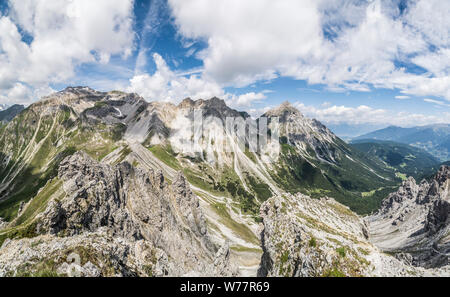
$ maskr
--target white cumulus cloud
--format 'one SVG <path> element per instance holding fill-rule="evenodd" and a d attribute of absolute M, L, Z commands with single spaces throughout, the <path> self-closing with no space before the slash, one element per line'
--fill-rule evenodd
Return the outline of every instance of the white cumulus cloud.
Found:
<path fill-rule="evenodd" d="M 39 94 L 51 83 L 65 82 L 74 77 L 76 67 L 84 63 L 108 63 L 112 55 L 120 55 L 125 58 L 131 54 L 133 46 L 134 36 L 132 29 L 133 18 L 132 14 L 133 0 L 68 0 L 52 1 L 51 6 L 47 0 L 9 0 L 10 11 L 8 15 L 0 17 L 0 96 L 10 98 L 10 94 L 23 94 L 22 101 L 34 99 L 35 88 Z M 23 91 L 18 92 L 18 88 L 30 88 L 27 92 Z"/>
<path fill-rule="evenodd" d="M 224 97 L 224 92 L 220 86 L 214 82 L 205 80 L 199 76 L 194 74 L 188 76 L 180 75 L 170 69 L 163 58 L 158 54 L 154 52 L 153 58 L 156 65 L 156 69 L 155 73 L 151 75 L 147 73 L 137 74 L 130 81 L 130 85 L 127 89 L 127 91 L 138 93 L 146 99 L 150 101 L 164 101 L 176 103 L 187 97 L 191 97 L 192 99 L 209 98 L 216 96 L 220 97 Z"/>
<path fill-rule="evenodd" d="M 393 112 L 386 109 L 378 109 L 363 105 L 355 107 L 341 106 L 334 105 L 321 108 L 306 105 L 300 102 L 295 102 L 294 105 L 303 113 L 309 117 L 317 119 L 327 124 L 340 124 L 344 123 L 356 125 L 365 124 L 395 125 L 404 127 L 424 125 L 438 123 L 448 123 L 448 119 L 450 116 L 450 112 L 444 112 L 440 115 L 426 115 L 417 113 L 405 112 Z"/>
<path fill-rule="evenodd" d="M 231 96 L 231 98 L 225 102 L 227 103 L 227 104 L 234 107 L 250 107 L 254 102 L 258 102 L 267 98 L 264 92 L 254 93 L 256 92 L 251 92 L 237 96 Z"/>
<path fill-rule="evenodd" d="M 190 0 L 168 0 L 180 34 L 186 38 L 204 40 L 208 47 L 196 55 L 204 61 L 204 75 L 221 84 L 236 86 L 245 86 L 259 80 L 269 80 L 281 75 L 307 81 L 312 84 L 325 84 L 332 90 L 339 91 L 348 90 L 369 91 L 373 88 L 399 89 L 406 94 L 421 96 L 438 96 L 450 100 L 449 48 L 450 44 L 450 1 L 422 0 L 408 1 L 406 9 L 400 12 L 398 0 L 378 0 L 370 1 L 348 0 L 285 0 L 281 1 L 263 0 Z M 423 72 L 410 72 L 410 67 L 421 67 Z"/>
<path fill-rule="evenodd" d="M 146 99 L 150 101 L 162 101 L 171 102 L 176 104 L 185 98 L 189 97 L 194 100 L 201 99 L 208 99 L 214 97 L 219 97 L 224 99 L 229 106 L 234 107 L 249 107 L 256 101 L 260 101 L 266 98 L 267 90 L 259 93 L 251 92 L 239 95 L 226 93 L 220 85 L 215 82 L 208 79 L 197 73 L 178 73 L 170 69 L 165 60 L 157 53 L 153 53 L 153 59 L 156 66 L 156 70 L 153 74 L 143 73 L 137 74 L 130 79 L 129 86 L 125 88 L 126 91 L 138 93 Z"/>

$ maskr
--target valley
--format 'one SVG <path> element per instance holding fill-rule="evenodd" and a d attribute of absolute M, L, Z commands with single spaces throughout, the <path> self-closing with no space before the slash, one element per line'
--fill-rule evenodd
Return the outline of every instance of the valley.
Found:
<path fill-rule="evenodd" d="M 369 139 L 365 140 L 363 139 L 350 142 L 353 147 L 363 152 L 368 156 L 376 157 L 388 167 L 389 167 L 396 171 L 397 176 L 401 176 L 405 180 L 409 175 L 417 179 L 427 178 L 433 174 L 439 169 L 440 161 L 429 153 L 422 149 L 406 144 L 391 141 L 373 140 Z"/>
<path fill-rule="evenodd" d="M 197 100 L 185 99 L 178 105 L 161 102 L 148 102 L 138 95 L 116 91 L 101 92 L 85 87 L 69 87 L 29 106 L 0 129 L 0 275 L 66 275 L 66 258 L 74 252 L 82 257 L 76 271 L 83 276 L 257 276 L 350 276 L 449 275 L 448 265 L 425 253 L 416 260 L 405 261 L 400 255 L 408 254 L 408 247 L 402 240 L 410 234 L 403 230 L 426 230 L 420 236 L 421 249 L 429 251 L 436 241 L 438 253 L 448 253 L 448 205 L 449 196 L 447 167 L 443 166 L 431 184 L 422 183 L 419 190 L 408 177 L 436 176 L 439 162 L 422 151 L 401 151 L 400 161 L 371 143 L 369 149 L 361 143 L 348 145 L 317 120 L 307 118 L 287 102 L 252 120 L 248 114 L 229 108 L 222 99 Z M 227 117 L 242 122 L 245 132 L 266 120 L 269 136 L 266 145 L 254 148 L 252 139 L 265 139 L 263 134 L 246 133 L 240 138 L 238 126 L 226 127 Z M 415 189 L 406 211 L 388 208 L 388 201 L 395 200 L 400 205 L 407 188 Z M 390 213 L 407 221 L 396 232 Z M 410 211 L 417 212 L 423 222 L 407 218 Z M 196 129 L 197 111 L 201 111 L 201 134 Z M 399 244 L 392 245 L 392 235 Z M 404 147 L 388 146 L 392 150 Z M 271 156 L 278 149 L 279 155 Z M 422 191 L 419 199 L 416 193 Z"/>
<path fill-rule="evenodd" d="M 390 126 L 384 129 L 374 131 L 357 137 L 352 139 L 358 141 L 366 139 L 390 141 L 406 144 L 422 149 L 426 151 L 442 162 L 448 161 L 450 157 L 450 124 L 437 124 L 435 125 L 431 125 L 405 128 L 394 126 Z"/>

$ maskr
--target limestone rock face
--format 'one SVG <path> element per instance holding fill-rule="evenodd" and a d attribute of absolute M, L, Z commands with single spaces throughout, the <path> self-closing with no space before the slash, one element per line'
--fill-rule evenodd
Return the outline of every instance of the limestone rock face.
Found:
<path fill-rule="evenodd" d="M 419 185 L 412 177 L 405 181 L 397 192 L 390 194 L 382 203 L 380 210 L 375 214 L 367 218 L 371 239 L 374 244 L 386 251 L 410 254 L 412 264 L 427 267 L 437 267 L 449 264 L 450 244 L 450 222 L 449 218 L 450 210 L 450 166 L 442 166 L 436 175 L 429 181 L 424 180 Z"/>
<path fill-rule="evenodd" d="M 63 182 L 64 191 L 68 196 L 61 201 L 52 201 L 45 211 L 41 214 L 42 219 L 37 229 L 47 231 L 52 234 L 63 232 L 67 236 L 72 236 L 87 231 L 94 231 L 100 227 L 105 226 L 110 227 L 114 235 L 140 239 L 139 229 L 134 224 L 129 214 L 125 208 L 127 201 L 127 194 L 122 189 L 124 185 L 123 180 L 127 168 L 127 164 L 122 164 L 115 168 L 97 163 L 82 151 L 67 158 L 61 163 L 58 176 Z"/>
<path fill-rule="evenodd" d="M 339 157 L 339 152 L 340 148 L 338 149 L 337 137 L 327 128 L 323 124 L 316 120 L 307 118 L 298 110 L 288 102 L 284 102 L 279 106 L 267 112 L 263 116 L 269 117 L 269 122 L 273 117 L 278 117 L 281 128 L 281 134 L 285 136 L 289 139 L 290 144 L 296 147 L 306 156 L 309 153 L 308 150 L 313 150 L 317 158 L 323 161 L 335 163 Z"/>
<path fill-rule="evenodd" d="M 89 248 L 90 252 L 102 267 L 97 267 L 92 261 L 77 268 L 77 272 L 87 276 L 111 274 L 104 266 L 110 267 L 117 275 L 181 275 L 188 274 L 229 276 L 235 273 L 229 262 L 229 249 L 227 244 L 219 249 L 210 241 L 206 226 L 206 221 L 200 207 L 198 198 L 193 193 L 183 175 L 179 173 L 171 185 L 166 182 L 161 172 L 146 171 L 135 168 L 126 162 L 113 166 L 98 163 L 83 152 L 78 152 L 63 161 L 60 165 L 58 177 L 62 182 L 65 197 L 61 199 L 52 199 L 44 212 L 37 216 L 36 232 L 42 236 L 42 246 L 47 246 L 48 253 L 43 250 L 41 254 L 33 249 L 33 244 L 28 245 L 28 249 L 17 263 L 26 263 L 28 254 L 37 254 L 38 258 L 59 257 L 70 249 L 64 248 L 58 249 L 58 246 L 68 246 L 72 249 L 82 248 L 87 249 L 95 237 L 95 247 Z M 0 267 L 13 254 L 17 254 L 16 249 L 24 249 L 26 238 L 8 243 L 8 251 L 3 248 L 0 257 Z M 106 253 L 117 262 L 106 264 L 97 253 Z M 58 270 L 65 270 L 67 265 Z M 21 270 L 15 267 L 15 271 Z"/>
<path fill-rule="evenodd" d="M 356 276 L 367 275 L 371 268 L 371 264 L 366 258 L 362 251 L 377 253 L 369 246 L 364 244 L 365 240 L 363 232 L 362 220 L 347 208 L 330 198 L 313 199 L 300 193 L 295 196 L 275 197 L 265 202 L 261 208 L 261 216 L 263 220 L 263 228 L 261 235 L 263 254 L 258 274 L 260 276 L 292 276 L 299 277 L 347 275 Z"/>
<path fill-rule="evenodd" d="M 261 234 L 263 253 L 258 273 L 259 276 L 293 276 L 297 277 L 326 276 L 446 276 L 450 275 L 449 265 L 430 269 L 414 266 L 414 258 L 408 253 L 399 253 L 394 256 L 383 252 L 369 241 L 370 236 L 366 222 L 360 217 L 341 204 L 330 198 L 313 199 L 300 193 L 295 196 L 289 195 L 273 197 L 264 203 L 261 208 L 261 216 L 263 220 L 263 226 Z"/>

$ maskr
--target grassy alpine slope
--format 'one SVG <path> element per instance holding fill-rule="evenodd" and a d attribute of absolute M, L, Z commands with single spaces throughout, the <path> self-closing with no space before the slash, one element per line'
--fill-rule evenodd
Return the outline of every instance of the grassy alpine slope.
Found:
<path fill-rule="evenodd" d="M 0 139 L 0 217 L 9 222 L 17 216 L 20 205 L 26 203 L 35 196 L 42 187 L 50 180 L 56 176 L 59 163 L 67 156 L 79 150 L 83 150 L 99 161 L 118 146 L 123 131 L 116 125 L 107 125 L 100 123 L 86 125 L 81 114 L 77 114 L 69 104 L 58 102 L 53 99 L 33 104 L 23 111 L 1 130 Z"/>

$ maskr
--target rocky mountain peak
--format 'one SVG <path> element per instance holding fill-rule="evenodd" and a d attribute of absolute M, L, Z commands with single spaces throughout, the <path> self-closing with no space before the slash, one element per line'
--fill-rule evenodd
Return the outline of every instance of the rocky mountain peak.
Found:
<path fill-rule="evenodd" d="M 184 99 L 179 103 L 178 107 L 181 108 L 191 108 L 195 106 L 195 101 L 193 100 L 189 97 Z"/>
<path fill-rule="evenodd" d="M 289 101 L 285 101 L 281 103 L 278 108 L 282 110 L 285 110 L 298 111 Z"/>
<path fill-rule="evenodd" d="M 204 101 L 207 106 L 212 107 L 222 107 L 227 106 L 224 100 L 217 97 L 213 97 L 213 98 Z"/>
<path fill-rule="evenodd" d="M 311 148 L 319 159 L 331 163 L 335 163 L 339 157 L 339 153 L 337 148 L 336 141 L 337 137 L 326 127 L 317 120 L 306 117 L 296 108 L 290 103 L 286 101 L 279 106 L 266 112 L 262 117 L 268 117 L 270 123 L 272 118 L 277 117 L 280 124 L 281 135 L 287 138 L 287 142 L 291 145 L 295 146 L 304 153 L 305 156 L 310 156 L 307 147 Z"/>
<path fill-rule="evenodd" d="M 85 86 L 68 86 L 63 90 L 50 95 L 49 97 L 51 97 L 55 95 L 59 97 L 66 96 L 78 96 L 82 97 L 91 96 L 100 96 L 104 94 L 103 92 L 97 91 L 89 87 Z"/>
<path fill-rule="evenodd" d="M 372 242 L 383 250 L 409 253 L 409 251 L 414 251 L 411 256 L 414 265 L 429 267 L 437 267 L 448 263 L 447 255 L 450 250 L 450 242 L 448 236 L 450 229 L 450 205 L 449 200 L 450 170 L 449 166 L 442 166 L 436 175 L 428 181 L 424 180 L 419 184 L 411 177 L 404 181 L 398 191 L 392 193 L 384 200 L 378 213 L 368 218 L 369 226 Z"/>
<path fill-rule="evenodd" d="M 224 100 L 217 97 L 213 97 L 206 100 L 203 99 L 193 100 L 189 98 L 184 99 L 178 106 L 178 108 L 185 109 L 202 109 L 204 113 L 202 114 L 206 117 L 209 116 L 213 116 L 218 118 L 223 119 L 227 117 L 242 117 L 246 118 L 250 116 L 245 112 L 240 112 L 229 107 Z"/>
<path fill-rule="evenodd" d="M 280 118 L 280 122 L 285 122 L 290 116 L 299 117 L 303 118 L 303 116 L 299 110 L 293 106 L 290 102 L 286 101 L 277 107 L 272 109 L 265 113 L 265 116 L 270 117 L 278 117 Z"/>
<path fill-rule="evenodd" d="M 435 177 L 435 180 L 442 184 L 450 179 L 450 166 L 448 165 L 442 165 L 439 170 Z"/>
<path fill-rule="evenodd" d="M 183 100 L 178 106 L 178 107 L 183 108 L 205 108 L 203 109 L 210 108 L 222 108 L 227 107 L 227 106 L 224 100 L 216 97 L 212 97 L 212 98 L 206 100 L 204 99 L 192 100 L 192 99 L 188 97 Z"/>
<path fill-rule="evenodd" d="M 103 99 L 106 93 L 100 92 L 92 89 L 88 87 L 83 87 L 68 87 L 63 90 L 56 92 L 44 97 L 40 100 L 29 106 L 39 113 L 51 113 L 53 112 L 62 106 L 66 106 L 71 108 L 78 114 L 79 114 L 86 109 L 91 107 L 97 102 Z"/>
<path fill-rule="evenodd" d="M 114 237 L 121 238 L 124 244 L 131 246 L 144 245 L 151 246 L 162 255 L 157 259 L 152 259 L 154 265 L 167 265 L 159 262 L 170 258 L 174 265 L 165 267 L 170 275 L 182 275 L 188 273 L 194 273 L 200 275 L 230 275 L 234 273 L 231 268 L 225 252 L 214 245 L 211 241 L 207 231 L 206 221 L 197 196 L 191 190 L 189 184 L 180 171 L 171 185 L 166 182 L 161 171 L 137 169 L 127 162 L 113 166 L 97 162 L 84 152 L 80 151 L 63 160 L 60 165 L 58 176 L 65 194 L 65 198 L 51 201 L 44 212 L 39 216 L 36 231 L 41 234 L 72 236 L 79 236 L 86 232 L 96 233 L 105 230 Z M 142 253 L 150 252 L 143 250 L 139 252 L 133 248 L 136 253 L 140 253 L 136 257 L 142 257 Z M 217 261 L 221 265 L 211 267 L 212 261 Z"/>

